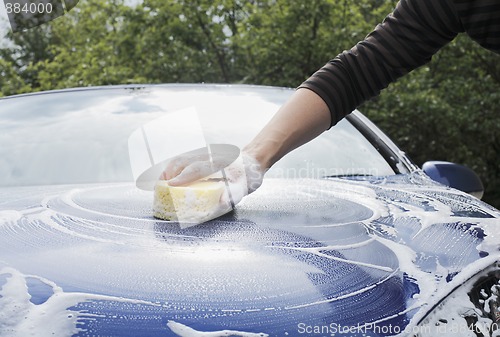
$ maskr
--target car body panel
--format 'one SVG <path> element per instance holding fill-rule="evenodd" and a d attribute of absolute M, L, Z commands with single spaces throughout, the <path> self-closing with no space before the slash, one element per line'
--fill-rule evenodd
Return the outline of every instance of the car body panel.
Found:
<path fill-rule="evenodd" d="M 314 179 L 307 177 L 287 179 L 269 176 L 256 192 L 248 196 L 230 213 L 206 223 L 183 229 L 176 223 L 152 218 L 152 192 L 137 189 L 128 171 L 123 182 L 104 182 L 40 185 L 0 187 L 0 336 L 25 336 L 34 333 L 40 336 L 328 336 L 392 336 L 414 328 L 439 301 L 467 280 L 500 259 L 500 212 L 470 195 L 436 183 L 415 167 L 407 157 L 374 126 L 367 124 L 391 152 L 402 174 Z M 244 87 L 250 95 L 254 90 L 266 92 L 276 108 L 289 93 L 277 99 L 272 92 L 279 89 Z M 226 95 L 224 86 L 207 86 Z M 124 134 L 137 127 L 134 121 Z M 91 98 L 94 89 L 83 92 Z M 142 95 L 142 89 L 132 93 Z"/>
<path fill-rule="evenodd" d="M 379 328 L 393 326 L 403 329 L 460 271 L 492 252 L 484 238 L 495 234 L 499 213 L 478 200 L 473 203 L 463 194 L 437 185 L 421 174 L 412 174 L 389 179 L 267 180 L 263 187 L 241 203 L 234 212 L 205 224 L 182 230 L 178 224 L 155 219 L 150 216 L 151 195 L 128 184 L 22 189 L 17 198 L 14 188 L 3 191 L 0 205 L 2 218 L 0 252 L 4 287 L 14 281 L 22 289 L 27 281 L 47 285 L 27 289 L 24 297 L 17 298 L 19 308 L 27 308 L 33 323 L 43 318 L 29 310 L 29 294 L 40 302 L 37 306 L 62 317 L 71 317 L 74 333 L 81 329 L 80 335 L 149 336 L 156 332 L 176 336 L 166 323 L 179 324 L 200 331 L 230 330 L 275 336 L 294 335 L 310 326 L 328 326 L 334 330 L 377 322 Z M 3 289 L 0 303 L 11 299 Z M 56 297 L 65 305 L 58 307 Z M 23 329 L 14 322 L 13 329 Z"/>

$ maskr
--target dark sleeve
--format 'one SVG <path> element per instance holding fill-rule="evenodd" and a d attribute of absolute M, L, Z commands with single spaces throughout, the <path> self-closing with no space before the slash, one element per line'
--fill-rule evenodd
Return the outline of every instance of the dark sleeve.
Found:
<path fill-rule="evenodd" d="M 469 36 L 483 47 L 492 51 L 500 54 L 500 1 L 496 0 L 454 0 L 454 2 L 464 30 Z"/>
<path fill-rule="evenodd" d="M 394 11 L 363 40 L 357 44 L 351 49 L 340 54 L 315 73 L 298 88 L 310 89 L 319 95 L 326 103 L 330 109 L 332 126 L 357 107 L 367 100 L 377 95 L 393 81 L 414 69 L 430 61 L 433 54 L 455 37 L 459 32 L 463 31 L 458 15 L 452 0 L 401 0 L 397 5 Z"/>

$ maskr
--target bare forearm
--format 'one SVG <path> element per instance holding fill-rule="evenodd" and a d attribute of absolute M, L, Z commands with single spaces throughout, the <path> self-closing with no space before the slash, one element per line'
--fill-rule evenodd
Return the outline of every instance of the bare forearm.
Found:
<path fill-rule="evenodd" d="M 266 170 L 285 155 L 294 149 L 304 144 L 313 139 L 329 128 L 331 124 L 331 116 L 327 105 L 318 95 L 309 89 L 301 88 L 296 91 L 289 100 L 285 103 L 271 120 L 252 141 L 246 146 L 244 150 L 256 159 L 260 164 L 262 169 Z"/>

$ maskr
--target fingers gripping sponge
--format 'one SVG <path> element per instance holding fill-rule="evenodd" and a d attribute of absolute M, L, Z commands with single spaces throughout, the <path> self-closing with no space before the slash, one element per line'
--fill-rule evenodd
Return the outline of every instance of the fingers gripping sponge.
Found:
<path fill-rule="evenodd" d="M 165 220 L 178 221 L 182 223 L 192 223 L 192 225 L 210 220 L 221 214 L 221 205 L 220 203 L 221 197 L 225 190 L 225 184 L 221 181 L 199 181 L 186 186 L 169 186 L 166 181 L 160 180 L 155 184 L 153 211 L 154 217 Z"/>

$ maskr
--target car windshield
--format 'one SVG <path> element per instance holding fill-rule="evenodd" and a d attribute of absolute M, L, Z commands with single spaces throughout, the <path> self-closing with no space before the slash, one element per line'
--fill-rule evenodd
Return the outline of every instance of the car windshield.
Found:
<path fill-rule="evenodd" d="M 138 130 L 144 130 L 147 125 L 155 127 L 157 133 L 165 136 L 168 142 L 159 138 L 155 146 L 161 149 L 165 158 L 171 154 L 197 148 L 201 143 L 212 144 L 232 144 L 242 148 L 253 138 L 291 94 L 293 90 L 247 86 L 209 86 L 175 85 L 171 86 L 121 87 L 99 88 L 89 90 L 72 90 L 14 97 L 0 100 L 0 186 L 13 186 L 121 182 L 134 181 L 129 155 L 131 135 Z M 268 173 L 265 177 L 294 178 L 320 178 L 325 176 L 370 175 L 382 176 L 395 174 L 388 163 L 349 121 L 343 120 L 330 131 L 284 157 Z M 189 115 L 197 118 L 180 118 Z"/>

